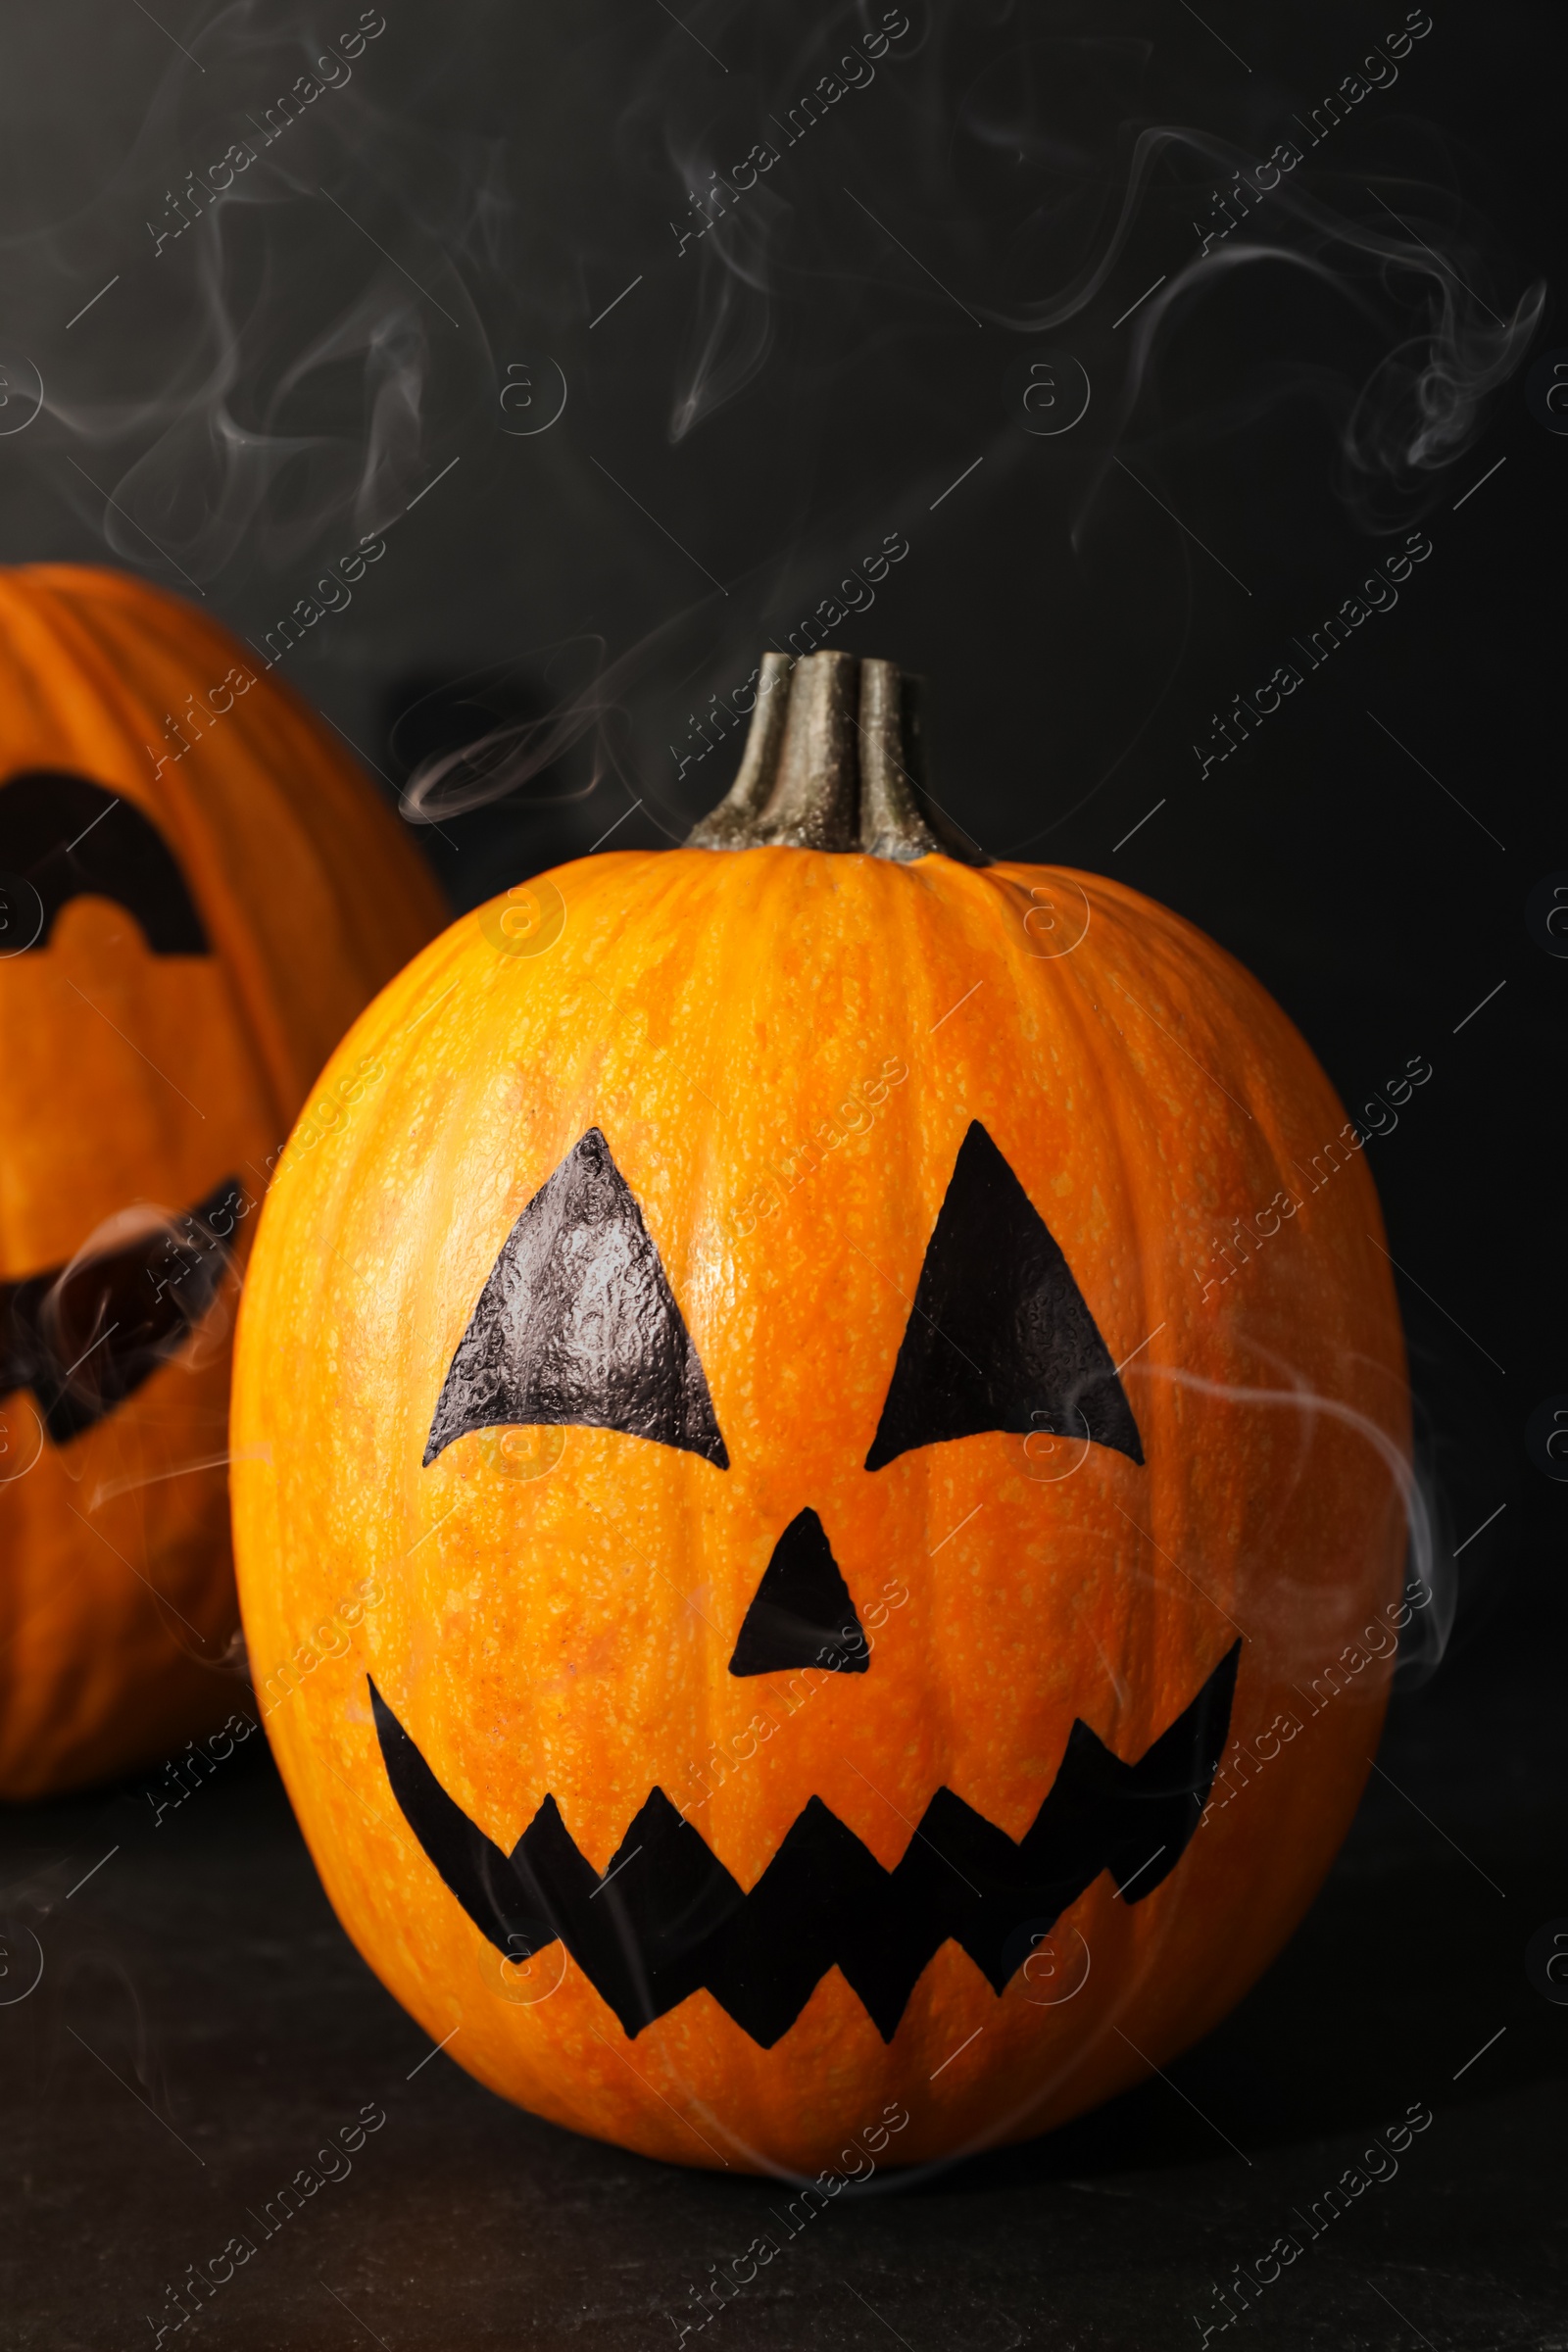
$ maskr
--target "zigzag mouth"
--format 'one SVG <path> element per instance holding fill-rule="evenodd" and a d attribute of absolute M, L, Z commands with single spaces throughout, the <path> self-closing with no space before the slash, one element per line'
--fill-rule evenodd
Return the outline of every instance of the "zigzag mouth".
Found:
<path fill-rule="evenodd" d="M 758 2045 L 770 2049 L 795 2023 L 821 1978 L 836 1964 L 885 2040 L 891 2041 L 921 1973 L 947 1940 L 965 1950 L 1000 1997 L 1035 1942 L 1103 1870 L 1128 1903 L 1145 1900 L 1176 1867 L 1199 1823 L 1226 1742 L 1241 1644 L 1235 1642 L 1187 1707 L 1135 1764 L 1121 1761 L 1081 1719 L 1074 1721 L 1061 1766 L 1030 1829 L 1016 1842 L 944 1786 L 932 1797 L 899 1863 L 887 1871 L 818 1796 L 809 1798 L 754 1886 L 746 1891 L 658 1786 L 640 1808 L 602 1877 L 582 1855 L 549 1794 L 508 1856 L 450 1798 L 372 1682 L 368 1686 L 388 1784 L 426 1856 L 478 1930 L 509 1958 L 527 1957 L 559 1939 L 632 2037 L 704 1987 Z"/>
<path fill-rule="evenodd" d="M 233 1231 L 236 1204 L 244 1194 L 238 1180 L 229 1176 L 184 1216 L 153 1226 L 120 1249 L 89 1254 L 19 1281 L 0 1281 L 0 1396 L 30 1388 L 53 1444 L 64 1445 L 110 1414 L 184 1344 L 215 1298 L 230 1258 L 223 1237 Z"/>

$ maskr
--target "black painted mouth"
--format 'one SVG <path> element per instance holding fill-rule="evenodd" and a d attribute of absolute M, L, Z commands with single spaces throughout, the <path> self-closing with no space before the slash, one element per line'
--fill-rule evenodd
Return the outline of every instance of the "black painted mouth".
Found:
<path fill-rule="evenodd" d="M 16 1282 L 0 1283 L 0 1397 L 24 1387 L 32 1390 L 52 1443 L 61 1446 L 100 1421 L 176 1351 L 213 1301 L 229 1259 L 224 1238 L 232 1232 L 243 1189 L 229 1177 L 184 1216 L 138 1236 L 122 1250 L 90 1255 Z"/>
<path fill-rule="evenodd" d="M 373 1714 L 390 1788 L 425 1854 L 476 1927 L 509 1958 L 523 1958 L 560 1939 L 632 2037 L 704 1986 L 760 2047 L 772 2047 L 795 2022 L 820 1980 L 835 1964 L 890 2042 L 920 1975 L 944 1941 L 957 1942 L 1000 1995 L 1033 1944 L 1103 1870 L 1130 1903 L 1145 1899 L 1176 1867 L 1200 1820 L 1226 1741 L 1241 1644 L 1238 1640 L 1181 1714 L 1134 1765 L 1118 1759 L 1080 1719 L 1074 1722 L 1057 1776 L 1024 1838 L 1016 1842 L 945 1787 L 936 1791 L 899 1863 L 889 1872 L 818 1797 L 810 1797 L 754 1887 L 747 1893 L 657 1786 L 635 1817 L 602 1878 L 583 1857 L 549 1794 L 508 1856 L 450 1798 L 371 1681 Z"/>

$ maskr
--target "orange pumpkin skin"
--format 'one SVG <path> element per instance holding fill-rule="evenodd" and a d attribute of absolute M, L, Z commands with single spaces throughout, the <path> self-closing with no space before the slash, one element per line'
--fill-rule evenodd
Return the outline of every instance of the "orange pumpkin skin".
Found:
<path fill-rule="evenodd" d="M 662 2159 L 740 2170 L 858 2172 L 851 2138 L 907 2111 L 879 2162 L 917 2162 L 1041 2132 L 1119 2090 L 1206 2032 L 1254 1980 L 1304 1911 L 1353 1813 L 1385 1704 L 1388 1657 L 1349 1651 L 1372 1623 L 1387 1653 L 1402 1582 L 1407 1404 L 1402 1346 L 1373 1188 L 1331 1088 L 1290 1021 L 1237 963 L 1186 923 L 1129 890 L 1083 873 L 761 849 L 598 856 L 454 924 L 364 1014 L 328 1071 L 381 1073 L 326 1140 L 289 1150 L 266 1207 L 241 1312 L 233 1407 L 235 1550 L 249 1648 L 272 1746 L 331 1900 L 363 1954 L 434 2039 L 483 2082 L 545 2117 Z M 652 1788 L 662 1788 L 746 1890 L 814 1795 L 891 1870 L 940 1786 L 1020 1839 L 1058 1772 L 1075 1719 L 1135 1762 L 1242 1638 L 1226 1771 L 1174 1872 L 1139 1902 L 1099 1875 L 1000 1996 L 955 1942 L 935 1952 L 888 2043 L 836 1968 L 769 2049 L 700 1989 L 631 2036 L 559 1941 L 512 1968 L 450 1894 L 391 1793 L 368 1699 L 370 1678 L 449 1795 L 506 1855 L 550 1795 L 582 1854 L 603 1874 Z M 640 1207 L 704 1367 L 730 1465 L 603 1427 L 464 1435 L 421 1467 L 434 1405 L 478 1296 L 520 1210 L 594 1126 Z M 956 1152 L 980 1119 L 1063 1250 L 1137 1412 L 1147 1461 L 993 1431 L 864 1465 Z M 806 1506 L 818 1512 L 863 1624 L 892 1579 L 867 1673 L 822 1674 L 791 1709 L 774 1675 L 732 1676 L 729 1653 L 779 1533 Z"/>
<path fill-rule="evenodd" d="M 84 849 L 92 867 L 51 866 L 52 918 L 33 947 L 12 954 L 24 893 L 7 899 L 12 933 L 0 962 L 0 1284 L 17 1285 L 124 1237 L 106 1222 L 148 1203 L 178 1220 L 231 1178 L 240 1188 L 229 1250 L 242 1260 L 270 1170 L 319 1065 L 370 995 L 440 924 L 440 898 L 417 857 L 334 742 L 248 650 L 186 603 L 108 570 L 50 564 L 0 573 L 0 840 L 15 839 L 18 779 L 48 815 L 51 794 L 99 788 L 102 815 Z M 238 1623 L 228 1539 L 225 1466 L 232 1278 L 192 1332 L 129 1393 L 61 1444 L 46 1435 L 33 1392 L 13 1384 L 0 1404 L 0 1797 L 29 1797 L 132 1767 L 221 1722 L 237 1699 L 233 1673 L 218 1669 Z M 122 865 L 121 828 L 171 852 L 205 937 L 205 952 L 153 953 L 135 912 L 89 886 Z"/>

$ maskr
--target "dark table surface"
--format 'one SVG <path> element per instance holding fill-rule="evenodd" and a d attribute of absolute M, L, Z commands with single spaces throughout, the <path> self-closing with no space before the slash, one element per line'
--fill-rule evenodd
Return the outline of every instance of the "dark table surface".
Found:
<path fill-rule="evenodd" d="M 1189 2347 L 1217 2317 L 1213 2288 L 1293 2230 L 1305 2250 L 1234 2328 L 1260 2346 L 1454 2352 L 1568 2346 L 1568 2012 L 1532 1984 L 1526 1948 L 1554 1920 L 1568 1932 L 1568 1712 L 1561 1705 L 1562 1609 L 1513 1598 L 1421 1689 L 1396 1698 L 1375 1775 L 1348 1841 L 1305 1925 L 1223 2028 L 1157 2079 L 1056 2134 L 901 2187 L 896 2178 L 841 2198 L 704 2331 L 716 2352 L 805 2346 L 842 2352 Z M 8 2001 L 0 2010 L 6 2229 L 3 2343 L 57 2352 L 147 2345 L 177 2313 L 166 2290 L 246 2229 L 256 2256 L 167 2342 L 331 2351 L 496 2346 L 671 2347 L 710 2266 L 742 2253 L 779 2195 L 775 2184 L 678 2172 L 563 2132 L 502 2104 L 430 2045 L 364 1966 L 335 1923 L 267 1756 L 245 1749 L 155 1830 L 144 1780 L 1 1818 Z M 1435 2113 L 1390 2178 L 1310 2241 L 1293 2220 L 1416 2101 Z M 339 2178 L 268 2240 L 247 2222 L 335 2128 L 368 2106 L 386 2117 Z"/>

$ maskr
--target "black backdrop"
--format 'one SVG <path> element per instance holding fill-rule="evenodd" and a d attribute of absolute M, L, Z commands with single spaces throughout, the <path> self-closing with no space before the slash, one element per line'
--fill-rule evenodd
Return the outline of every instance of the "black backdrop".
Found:
<path fill-rule="evenodd" d="M 457 906 L 570 855 L 675 839 L 729 780 L 738 741 L 724 709 L 767 643 L 820 641 L 895 658 L 931 681 L 936 794 L 989 850 L 1112 872 L 1196 919 L 1261 976 L 1307 1035 L 1353 1111 L 1417 1054 L 1434 1077 L 1368 1151 L 1390 1224 L 1455 1621 L 1446 1659 L 1408 1662 L 1389 1740 L 1409 1803 L 1376 1784 L 1345 1861 L 1294 1952 L 1178 2082 L 1276 2149 L 1355 2129 L 1379 2108 L 1394 2045 L 1469 2114 L 1422 2189 L 1359 2250 L 1374 2292 L 1319 2280 L 1258 2326 L 1282 2342 L 1541 2343 L 1556 2319 L 1540 2177 L 1567 2016 L 1527 1973 L 1526 1944 L 1568 1901 L 1562 1871 L 1562 1471 L 1546 1445 L 1568 1379 L 1563 1347 L 1559 1123 L 1568 939 L 1549 926 L 1564 836 L 1557 702 L 1564 366 L 1559 13 L 1500 0 L 1403 8 L 1128 5 L 613 5 L 137 6 L 59 0 L 0 24 L 1 556 L 116 562 L 206 601 L 338 725 L 390 794 L 424 760 L 420 838 Z M 662 2340 L 668 2309 L 735 2234 L 712 2185 L 679 2182 L 506 2116 L 457 2076 L 434 2096 L 428 2174 L 411 2153 L 266 2291 L 201 2322 L 215 2342 L 364 2342 L 318 2287 L 324 2275 L 390 2343 Z M 1213 2140 L 1155 2084 L 1041 2154 L 971 2167 L 937 2211 L 882 2206 L 733 2341 L 927 2342 L 1178 2342 L 1205 2280 L 1250 2246 L 1240 2180 L 1213 2185 Z M 340 1942 L 260 1768 L 104 1910 L 101 1942 L 131 1988 L 124 2069 L 164 2114 L 261 2100 L 260 2139 L 308 2136 L 319 2081 L 416 2045 Z M 34 2079 L 11 2052 L 16 2221 L 35 2228 L 8 2341 L 128 2342 L 202 2235 L 149 2185 L 123 2093 L 61 2059 Z M 36 1812 L 9 1831 L 18 1874 L 91 1844 L 125 1793 Z M 1149 2181 L 1133 2269 L 1091 2182 L 1063 2182 Z M 487 2215 L 470 2260 L 447 2227 L 459 2190 Z M 1508 2036 L 1449 2092 L 1454 2066 L 1496 2017 Z M 588 2280 L 619 2230 L 626 2293 Z M 351 589 L 334 566 L 363 540 L 385 550 Z"/>

